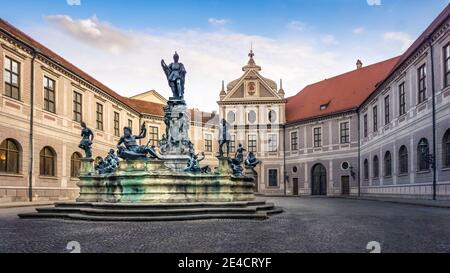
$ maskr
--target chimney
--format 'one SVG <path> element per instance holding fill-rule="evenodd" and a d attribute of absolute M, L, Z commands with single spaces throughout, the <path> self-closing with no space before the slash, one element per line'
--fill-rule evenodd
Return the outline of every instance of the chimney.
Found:
<path fill-rule="evenodd" d="M 362 68 L 363 64 L 361 60 L 359 58 L 356 63 L 356 68 L 358 69 Z"/>

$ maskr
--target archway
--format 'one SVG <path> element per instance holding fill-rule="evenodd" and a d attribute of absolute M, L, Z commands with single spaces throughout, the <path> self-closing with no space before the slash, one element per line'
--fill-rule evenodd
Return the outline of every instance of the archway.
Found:
<path fill-rule="evenodd" d="M 321 164 L 316 164 L 312 169 L 312 195 L 327 195 L 327 176 L 325 167 Z"/>

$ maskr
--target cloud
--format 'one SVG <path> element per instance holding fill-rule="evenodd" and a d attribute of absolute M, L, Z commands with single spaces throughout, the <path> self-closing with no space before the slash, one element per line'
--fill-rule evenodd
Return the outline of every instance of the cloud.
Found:
<path fill-rule="evenodd" d="M 413 40 L 409 34 L 401 32 L 387 32 L 383 34 L 383 39 L 387 41 L 391 41 L 400 42 L 402 45 L 401 49 L 404 50 L 405 50 L 412 44 Z"/>
<path fill-rule="evenodd" d="M 71 6 L 80 6 L 81 4 L 81 0 L 66 0 L 67 4 Z"/>
<path fill-rule="evenodd" d="M 172 61 L 173 52 L 177 51 L 188 72 L 186 82 L 186 99 L 190 107 L 196 107 L 206 111 L 218 109 L 217 103 L 222 79 L 227 83 L 240 77 L 243 73 L 241 69 L 247 62 L 249 46 L 253 41 L 256 63 L 262 67 L 261 75 L 277 81 L 282 78 L 287 96 L 294 95 L 306 85 L 353 69 L 356 57 L 351 49 L 340 51 L 334 47 L 328 49 L 308 40 L 299 33 L 293 36 L 277 38 L 275 39 L 259 35 L 252 35 L 229 31 L 205 31 L 185 29 L 160 32 L 141 32 L 122 29 L 94 17 L 82 19 L 75 19 L 66 15 L 45 16 L 49 23 L 41 27 L 36 26 L 28 31 L 31 35 L 103 83 L 125 96 L 131 96 L 143 91 L 155 89 L 167 98 L 171 93 L 159 62 L 163 58 L 168 62 Z M 367 64 L 385 57 L 372 51 L 361 51 Z M 333 35 L 324 37 L 325 43 L 337 43 Z M 389 52 L 386 57 L 390 57 L 394 54 Z"/>
<path fill-rule="evenodd" d="M 368 5 L 373 6 L 379 6 L 383 3 L 380 3 L 383 1 L 379 0 L 366 0 Z"/>
<path fill-rule="evenodd" d="M 209 17 L 208 22 L 209 24 L 213 26 L 222 26 L 228 23 L 230 21 L 226 19 L 210 18 Z"/>
<path fill-rule="evenodd" d="M 324 35 L 326 36 L 322 37 L 321 41 L 326 44 L 329 45 L 333 45 L 338 44 L 338 43 L 334 36 L 332 35 Z"/>
<path fill-rule="evenodd" d="M 78 20 L 74 20 L 70 17 L 66 15 L 56 15 L 44 17 L 46 20 L 62 30 L 67 31 L 69 35 L 76 37 L 86 43 L 94 45 L 117 55 L 133 45 L 136 41 L 132 35 L 116 29 L 112 27 L 107 23 L 99 21 L 95 16 L 91 18 Z"/>
<path fill-rule="evenodd" d="M 292 21 L 288 24 L 287 23 L 287 28 L 291 30 L 298 31 L 303 31 L 305 27 L 306 24 L 302 22 L 298 21 L 294 21 L 296 20 Z"/>
<path fill-rule="evenodd" d="M 366 30 L 362 27 L 357 27 L 359 28 L 355 28 L 352 32 L 355 34 L 361 34 Z"/>

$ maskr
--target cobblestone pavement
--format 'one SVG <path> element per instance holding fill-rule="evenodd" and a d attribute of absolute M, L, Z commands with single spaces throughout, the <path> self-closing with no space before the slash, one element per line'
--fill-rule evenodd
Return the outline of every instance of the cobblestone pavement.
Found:
<path fill-rule="evenodd" d="M 378 241 L 381 245 L 381 252 L 450 252 L 450 209 L 426 207 L 372 201 L 330 198 L 301 197 L 279 198 L 265 198 L 284 208 L 285 212 L 265 221 L 245 220 L 211 220 L 176 222 L 117 223 L 111 222 L 88 222 L 61 220 L 22 220 L 17 217 L 17 213 L 32 212 L 33 208 L 0 209 L 0 252 L 68 252 L 65 247 L 69 241 L 76 241 L 80 243 L 82 252 L 367 252 L 366 246 L 369 241 Z"/>

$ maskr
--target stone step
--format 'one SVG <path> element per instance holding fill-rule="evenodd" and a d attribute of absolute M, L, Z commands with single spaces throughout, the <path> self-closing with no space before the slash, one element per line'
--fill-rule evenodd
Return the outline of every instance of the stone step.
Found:
<path fill-rule="evenodd" d="M 83 203 L 70 202 L 58 203 L 53 207 L 49 207 L 37 208 L 35 213 L 18 214 L 20 218 L 35 218 L 40 219 L 53 218 L 70 219 L 92 221 L 156 221 L 187 220 L 214 219 L 266 219 L 271 215 L 283 212 L 281 208 L 275 207 L 274 203 L 267 203 L 260 200 L 255 202 L 206 203 L 166 204 L 135 204 Z"/>
<path fill-rule="evenodd" d="M 205 214 L 172 215 L 154 216 L 118 216 L 88 215 L 73 213 L 69 214 L 53 213 L 36 213 L 20 214 L 19 216 L 24 219 L 49 219 L 51 218 L 64 219 L 80 220 L 85 221 L 109 221 L 113 222 L 120 221 L 126 222 L 147 221 L 175 221 L 196 220 L 219 219 L 247 219 L 264 220 L 268 218 L 268 212 L 259 212 L 254 214 L 231 214 L 227 213 Z"/>
<path fill-rule="evenodd" d="M 36 210 L 40 213 L 77 213 L 87 215 L 156 215 L 171 215 L 194 214 L 226 213 L 238 213 L 236 214 L 245 213 L 250 214 L 255 213 L 258 211 L 264 211 L 268 210 L 273 209 L 274 205 L 266 205 L 262 206 L 256 206 L 241 208 L 194 208 L 172 209 L 150 209 L 146 210 L 142 209 L 137 210 L 125 209 L 109 209 L 87 208 L 63 208 L 57 207 L 47 208 L 37 208 Z"/>
<path fill-rule="evenodd" d="M 74 207 L 79 208 L 83 207 L 85 208 L 122 209 L 165 209 L 188 208 L 192 208 L 196 207 L 200 208 L 207 207 L 241 207 L 256 206 L 267 205 L 267 203 L 263 201 L 246 201 L 242 202 L 207 202 L 185 203 L 102 203 L 80 202 L 56 202 L 54 207 L 69 208 Z"/>

